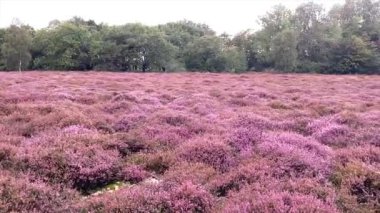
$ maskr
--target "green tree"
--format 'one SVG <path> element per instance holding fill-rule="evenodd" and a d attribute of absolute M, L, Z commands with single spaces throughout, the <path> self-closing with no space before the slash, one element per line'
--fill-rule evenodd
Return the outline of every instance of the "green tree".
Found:
<path fill-rule="evenodd" d="M 287 29 L 286 29 L 276 35 L 273 39 L 271 50 L 272 59 L 274 62 L 274 67 L 279 70 L 288 71 L 294 71 L 295 68 L 297 63 L 297 39 L 296 34 L 293 30 Z"/>
<path fill-rule="evenodd" d="M 38 31 L 33 42 L 33 46 L 32 50 L 33 54 L 33 68 L 36 69 L 70 70 L 87 70 L 92 69 L 90 50 L 92 43 L 91 33 L 86 26 L 74 24 L 69 21 L 56 25 L 54 25 L 49 28 Z"/>
<path fill-rule="evenodd" d="M 242 53 L 246 58 L 245 60 L 247 69 L 251 70 L 255 70 L 260 69 L 260 67 L 258 59 L 258 51 L 256 39 L 254 34 L 250 33 L 249 30 L 247 30 L 237 34 L 232 40 L 233 45 L 237 47 Z"/>
<path fill-rule="evenodd" d="M 218 37 L 212 36 L 204 36 L 197 39 L 186 47 L 186 51 L 184 55 L 185 62 L 187 70 L 196 71 L 202 71 L 202 70 L 214 72 L 229 71 L 238 72 L 246 70 L 246 58 L 244 52 L 240 51 L 237 47 L 225 44 L 223 39 Z"/>
<path fill-rule="evenodd" d="M 297 43 L 298 65 L 298 70 L 312 72 L 321 70 L 323 66 L 327 59 L 326 58 L 327 56 L 325 51 L 328 47 L 326 39 L 326 33 L 324 25 L 325 15 L 323 12 L 324 11 L 322 6 L 311 2 L 304 4 L 300 5 L 296 10 L 295 15 L 295 22 L 298 35 Z"/>
<path fill-rule="evenodd" d="M 4 58 L 4 56 L 3 56 L 1 48 L 4 42 L 4 39 L 6 31 L 5 29 L 0 29 L 0 70 L 6 70 Z"/>
<path fill-rule="evenodd" d="M 140 24 L 128 24 L 120 27 L 113 27 L 106 29 L 102 36 L 102 41 L 94 48 L 93 55 L 95 67 L 97 69 L 106 69 L 120 71 L 160 71 L 160 70 L 164 71 L 174 69 L 175 67 L 173 59 L 177 49 L 165 39 L 165 35 L 156 28 L 144 26 Z"/>
<path fill-rule="evenodd" d="M 357 36 L 351 36 L 353 37 L 343 39 L 340 43 L 338 47 L 334 49 L 333 54 L 331 66 L 328 72 L 343 74 L 366 73 L 376 73 L 380 65 L 379 63 L 380 59 L 379 55 L 371 43 Z"/>
<path fill-rule="evenodd" d="M 3 59 L 3 63 L 6 70 L 18 70 L 20 71 L 28 68 L 29 64 L 31 60 L 30 48 L 32 43 L 33 29 L 28 26 L 19 24 L 21 25 L 12 25 L 5 31 L 1 48 L 1 52 Z"/>
<path fill-rule="evenodd" d="M 274 38 L 280 39 L 277 35 L 285 30 L 294 28 L 294 18 L 292 12 L 288 9 L 281 5 L 276 6 L 264 16 L 260 20 L 261 25 L 263 29 L 255 33 L 254 39 L 253 46 L 256 52 L 256 56 L 259 67 L 265 68 L 268 67 L 274 67 L 279 68 L 275 65 L 273 47 L 275 47 L 274 42 Z M 280 45 L 275 48 L 281 47 Z"/>

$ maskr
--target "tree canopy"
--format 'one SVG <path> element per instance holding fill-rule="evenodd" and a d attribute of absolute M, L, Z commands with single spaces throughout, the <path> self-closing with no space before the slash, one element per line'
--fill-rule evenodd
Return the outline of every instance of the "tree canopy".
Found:
<path fill-rule="evenodd" d="M 47 28 L 36 30 L 27 25 L 15 24 L 0 30 L 0 70 L 98 70 L 143 72 L 150 71 L 176 71 L 241 72 L 251 70 L 260 71 L 268 69 L 286 72 L 306 72 L 347 74 L 358 73 L 380 73 L 380 0 L 347 0 L 344 4 L 335 6 L 328 12 L 321 5 L 311 2 L 302 4 L 293 11 L 281 5 L 276 6 L 260 18 L 261 29 L 255 31 L 245 30 L 232 37 L 226 34 L 218 35 L 209 26 L 185 20 L 154 26 L 147 26 L 140 24 L 127 24 L 119 26 L 111 26 L 76 17 L 66 21 L 52 20 Z"/>

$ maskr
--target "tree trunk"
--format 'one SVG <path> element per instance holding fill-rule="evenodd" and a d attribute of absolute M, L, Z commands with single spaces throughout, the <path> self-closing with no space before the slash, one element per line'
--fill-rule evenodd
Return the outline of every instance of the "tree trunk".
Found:
<path fill-rule="evenodd" d="M 19 72 L 21 72 L 22 66 L 22 62 L 23 61 L 19 60 Z"/>
<path fill-rule="evenodd" d="M 20 51 L 19 53 L 19 72 L 21 72 L 22 66 L 21 53 Z"/>

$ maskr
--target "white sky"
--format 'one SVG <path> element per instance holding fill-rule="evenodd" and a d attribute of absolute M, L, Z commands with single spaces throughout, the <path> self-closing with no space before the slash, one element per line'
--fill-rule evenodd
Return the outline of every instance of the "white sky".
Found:
<path fill-rule="evenodd" d="M 37 29 L 46 27 L 50 21 L 55 19 L 62 20 L 67 20 L 74 16 L 79 16 L 85 19 L 92 19 L 99 23 L 101 22 L 113 25 L 118 25 L 128 23 L 139 22 L 148 25 L 155 25 L 184 19 L 207 24 L 218 33 L 226 32 L 233 35 L 243 30 L 250 29 L 258 29 L 257 20 L 275 5 L 282 4 L 291 9 L 295 9 L 297 5 L 311 0 L 203 0 L 114 0 L 0 0 L 0 27 L 6 27 L 10 25 L 15 18 L 17 18 L 26 24 L 28 24 Z M 335 4 L 344 2 L 344 0 L 315 0 L 313 1 L 323 5 L 327 9 Z"/>

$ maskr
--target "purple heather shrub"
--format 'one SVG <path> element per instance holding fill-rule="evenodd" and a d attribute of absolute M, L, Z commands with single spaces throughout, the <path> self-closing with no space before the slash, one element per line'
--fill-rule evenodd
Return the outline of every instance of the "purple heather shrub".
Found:
<path fill-rule="evenodd" d="M 255 127 L 252 127 L 248 126 L 246 127 L 241 127 L 232 131 L 232 132 L 228 139 L 228 143 L 237 150 L 241 152 L 248 151 L 250 151 L 253 147 L 255 145 L 262 140 L 263 135 L 263 131 Z"/>
<path fill-rule="evenodd" d="M 279 192 L 273 191 L 263 194 L 247 189 L 249 190 L 243 190 L 238 193 L 231 195 L 231 198 L 227 200 L 221 212 L 232 213 L 243 213 L 256 212 L 260 213 L 273 212 L 285 213 L 308 212 L 320 212 L 327 213 L 338 212 L 335 206 L 325 203 L 319 200 L 312 196 L 299 194 L 300 193 Z"/>
<path fill-rule="evenodd" d="M 15 163 L 15 159 L 14 159 L 17 152 L 17 147 L 13 145 L 5 143 L 1 143 L 0 141 L 0 169 L 5 168 L 9 168 Z"/>
<path fill-rule="evenodd" d="M 196 183 L 204 185 L 205 184 L 210 181 L 213 177 L 217 175 L 217 171 L 212 167 L 208 165 L 201 163 L 196 163 L 180 162 L 180 163 L 172 167 L 164 173 L 164 177 L 163 175 L 164 180 L 169 181 L 180 183 L 184 182 L 185 181 L 191 181 L 192 183 Z"/>
<path fill-rule="evenodd" d="M 112 100 L 114 102 L 126 101 L 136 103 L 138 102 L 138 97 L 137 99 L 136 95 L 132 94 L 119 94 L 115 96 L 114 97 Z"/>
<path fill-rule="evenodd" d="M 316 132 L 323 128 L 329 124 L 336 123 L 338 116 L 336 115 L 332 115 L 328 116 L 325 116 L 317 119 L 309 123 L 307 127 L 312 133 Z"/>
<path fill-rule="evenodd" d="M 213 203 L 213 198 L 211 194 L 205 190 L 202 186 L 193 184 L 194 183 L 185 180 L 182 184 L 174 187 L 170 191 L 170 199 L 169 201 L 172 212 L 211 212 L 212 207 Z"/>
<path fill-rule="evenodd" d="M 367 145 L 368 146 L 354 147 L 353 147 L 341 149 L 336 150 L 336 159 L 339 164 L 344 165 L 348 164 L 348 163 L 357 161 L 373 167 L 379 170 L 380 168 L 380 150 L 379 148 L 375 146 Z"/>
<path fill-rule="evenodd" d="M 171 149 L 170 151 L 164 152 L 160 152 L 149 154 L 145 154 L 143 160 L 143 164 L 145 165 L 145 169 L 152 171 L 158 174 L 162 174 L 170 168 L 176 162 L 175 155 L 172 151 Z"/>
<path fill-rule="evenodd" d="M 375 76 L 336 76 L 254 73 L 241 75 L 198 73 L 139 73 L 65 72 L 48 72 L 0 73 L 0 212 L 143 212 L 336 212 L 335 203 L 341 212 L 375 212 L 379 207 L 379 182 L 380 112 L 376 104 L 380 102 L 379 78 Z M 120 187 L 115 191 L 104 190 L 114 184 Z M 87 194 L 99 189 L 101 193 Z"/>
<path fill-rule="evenodd" d="M 277 130 L 277 128 L 278 128 L 284 131 L 293 132 L 304 135 L 310 135 L 310 130 L 308 127 L 309 122 L 310 124 L 311 119 L 306 117 L 303 116 L 305 115 L 299 116 L 299 115 L 294 116 L 294 118 L 291 114 L 292 118 L 291 119 L 287 118 L 286 119 L 276 123 L 275 125 Z"/>
<path fill-rule="evenodd" d="M 261 116 L 259 115 L 249 114 L 247 115 L 239 115 L 239 117 L 233 122 L 233 126 L 236 128 L 241 128 L 239 127 L 248 128 L 256 128 L 262 130 L 270 129 L 273 128 L 273 123 L 267 118 Z"/>
<path fill-rule="evenodd" d="M 56 136 L 52 135 L 49 137 L 38 137 L 24 143 L 24 145 L 17 154 L 17 159 L 22 169 L 29 172 L 36 177 L 48 182 L 55 183 L 61 183 L 76 187 L 76 188 L 85 190 L 105 184 L 116 179 L 120 169 L 120 159 L 118 150 L 107 150 L 103 149 L 101 142 L 96 136 L 90 137 L 87 135 L 69 135 Z"/>
<path fill-rule="evenodd" d="M 327 125 L 314 132 L 312 136 L 322 143 L 326 145 L 337 147 L 342 147 L 347 146 L 347 145 L 350 141 L 349 142 L 350 136 L 350 131 L 348 127 L 342 125 L 336 124 L 327 124 Z"/>
<path fill-rule="evenodd" d="M 88 134 L 94 132 L 94 131 L 89 129 L 82 125 L 73 125 L 66 127 L 62 129 L 62 133 L 65 134 Z"/>
<path fill-rule="evenodd" d="M 110 193 L 105 193 L 98 196 L 91 196 L 86 199 L 81 201 L 77 204 L 73 206 L 68 207 L 67 211 L 70 212 L 167 212 L 171 208 L 167 202 L 169 199 L 169 193 L 158 186 L 150 185 L 149 187 L 145 186 L 135 186 L 130 188 L 126 187 L 114 192 Z"/>
<path fill-rule="evenodd" d="M 3 171 L 0 175 L 0 212 L 50 212 L 53 210 L 58 211 L 65 206 L 70 204 L 73 200 L 80 196 L 73 190 L 68 189 L 61 186 L 49 185 L 40 181 L 31 181 L 25 175 L 17 177 L 15 177 L 9 173 Z"/>
<path fill-rule="evenodd" d="M 277 168 L 280 173 L 277 175 L 304 176 L 302 175 L 311 176 L 320 176 L 325 177 L 331 172 L 331 164 L 332 152 L 330 148 L 315 141 L 311 138 L 307 138 L 294 133 L 285 133 L 287 132 L 274 135 L 269 135 L 263 143 L 258 144 L 257 148 L 259 153 L 265 157 L 269 157 L 271 159 L 279 160 L 281 164 Z"/>
<path fill-rule="evenodd" d="M 183 115 L 170 115 L 172 114 L 164 115 L 159 115 L 152 118 L 148 125 L 142 126 L 137 130 L 141 132 L 140 134 L 148 139 L 146 140 L 158 142 L 159 145 L 166 146 L 170 148 L 174 148 L 183 142 L 195 136 L 198 136 L 203 134 L 207 131 L 208 127 L 204 124 L 191 118 L 186 117 Z"/>
<path fill-rule="evenodd" d="M 65 151 L 65 155 L 67 159 L 70 170 L 70 176 L 69 174 L 70 181 L 73 181 L 74 187 L 79 189 L 83 189 L 85 190 L 98 187 L 114 181 L 118 179 L 118 174 L 120 170 L 119 163 L 120 160 L 118 152 L 115 150 L 103 150 L 101 146 L 93 145 L 90 147 L 83 148 L 80 150 L 69 150 Z"/>
<path fill-rule="evenodd" d="M 115 123 L 113 126 L 114 130 L 118 132 L 127 132 L 136 127 L 138 123 L 139 123 L 145 120 L 146 116 L 144 114 L 138 113 L 132 113 L 126 115 Z"/>
<path fill-rule="evenodd" d="M 135 186 L 119 190 L 113 193 L 106 193 L 99 196 L 95 196 L 84 200 L 71 209 L 75 211 L 87 211 L 94 212 L 92 211 L 109 212 L 211 212 L 213 201 L 212 197 L 201 185 L 195 185 L 190 182 L 185 182 L 182 184 L 163 184 L 157 185 Z"/>
<path fill-rule="evenodd" d="M 131 165 L 126 167 L 121 170 L 121 178 L 126 181 L 133 183 L 137 183 L 140 182 L 149 177 L 149 172 L 145 171 L 141 166 L 135 165 Z"/>
<path fill-rule="evenodd" d="M 189 162 L 193 162 L 204 163 L 211 166 L 216 169 L 222 172 L 226 172 L 236 163 L 234 154 L 231 148 L 227 145 L 215 139 L 210 139 L 198 138 L 188 142 L 179 148 L 178 153 L 178 157 Z"/>
<path fill-rule="evenodd" d="M 267 187 L 270 185 L 265 182 L 269 180 L 272 186 L 276 181 L 271 178 L 271 171 L 274 169 L 271 169 L 271 164 L 268 160 L 264 159 L 260 159 L 249 163 L 240 165 L 235 169 L 226 173 L 222 176 L 216 176 L 213 180 L 209 182 L 208 186 L 212 192 L 214 194 L 219 197 L 223 197 L 228 195 L 232 191 L 238 191 L 243 188 L 247 185 L 250 185 L 254 183 L 259 183 L 263 187 Z"/>
<path fill-rule="evenodd" d="M 324 183 L 321 183 L 321 181 L 317 179 L 307 178 L 301 178 L 299 179 L 290 179 L 289 181 L 283 182 L 281 184 L 281 189 L 287 191 L 294 193 L 298 193 L 306 195 L 310 195 L 324 202 L 325 203 L 333 206 L 336 201 L 337 197 L 335 190 L 332 186 L 332 184 L 328 182 Z"/>

